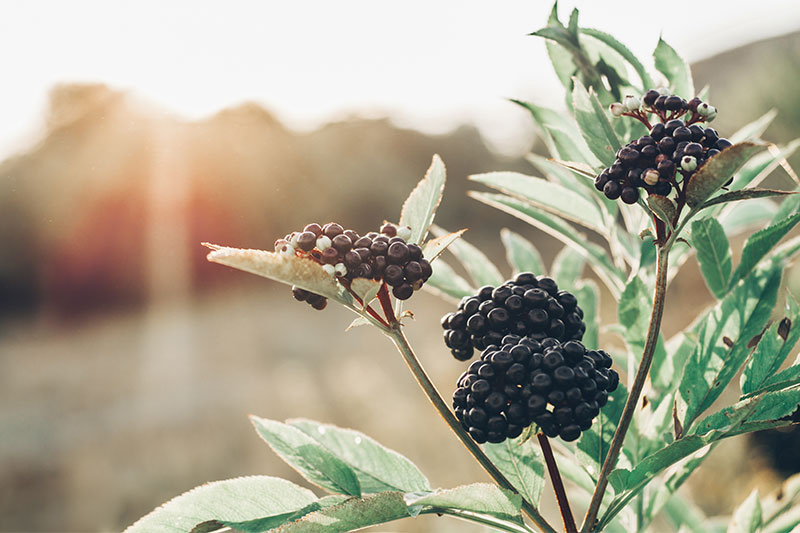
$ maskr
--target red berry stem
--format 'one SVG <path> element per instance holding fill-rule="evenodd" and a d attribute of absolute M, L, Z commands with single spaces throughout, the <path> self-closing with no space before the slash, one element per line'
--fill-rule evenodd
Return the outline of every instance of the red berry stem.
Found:
<path fill-rule="evenodd" d="M 398 322 L 395 316 L 388 291 L 386 283 L 382 282 L 379 290 L 377 296 L 385 316 L 388 324 L 393 325 Z"/>
<path fill-rule="evenodd" d="M 380 314 L 369 305 L 364 305 L 363 301 L 358 294 L 357 294 L 352 290 L 349 282 L 340 278 L 340 282 L 360 305 L 361 305 L 368 314 L 377 321 L 383 326 L 388 329 L 390 327 L 389 325 Z"/>
<path fill-rule="evenodd" d="M 566 533 L 577 533 L 577 527 L 571 511 L 568 499 L 548 437 L 542 433 L 538 433 L 537 436 L 544 455 L 545 460 L 562 517 Z"/>

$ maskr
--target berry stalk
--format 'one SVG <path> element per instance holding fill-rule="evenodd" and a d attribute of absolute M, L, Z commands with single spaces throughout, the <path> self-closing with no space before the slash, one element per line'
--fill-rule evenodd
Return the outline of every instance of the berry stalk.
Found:
<path fill-rule="evenodd" d="M 594 492 L 582 526 L 581 533 L 588 533 L 593 531 L 608 482 L 608 477 L 616 463 L 645 382 L 647 378 L 656 346 L 664 309 L 667 281 L 669 248 L 674 241 L 672 237 L 666 244 L 657 246 L 657 260 L 656 281 L 653 305 L 644 350 L 636 376 L 631 388 L 616 430 L 610 444 L 608 453 L 602 466 Z M 677 229 L 673 236 L 677 235 Z"/>
<path fill-rule="evenodd" d="M 449 408 L 422 366 L 397 322 L 386 334 L 391 338 L 412 373 L 434 407 L 471 454 L 500 487 L 513 492 L 519 493 L 484 453 L 480 447 L 463 428 Z M 556 533 L 555 529 L 545 520 L 533 504 L 522 497 L 522 509 L 536 526 L 543 532 L 550 533 Z"/>
<path fill-rule="evenodd" d="M 537 435 L 545 460 L 562 517 L 566 533 L 577 533 L 577 528 L 569 503 L 567 496 L 554 455 L 547 436 L 542 433 L 538 433 Z"/>

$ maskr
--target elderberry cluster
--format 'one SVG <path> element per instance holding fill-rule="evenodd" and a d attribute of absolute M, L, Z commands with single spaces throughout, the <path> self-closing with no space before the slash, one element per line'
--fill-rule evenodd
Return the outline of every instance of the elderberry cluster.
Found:
<path fill-rule="evenodd" d="M 586 327 L 583 321 L 583 311 L 578 305 L 577 299 L 571 292 L 560 290 L 554 279 L 525 272 L 497 287 L 484 286 L 473 296 L 462 298 L 457 311 L 449 313 L 442 318 L 445 342 L 454 357 L 461 361 L 469 360 L 473 355 L 473 349 L 483 350 L 491 345 L 498 345 L 507 333 L 540 341 L 548 337 L 561 341 L 582 339 Z"/>
<path fill-rule="evenodd" d="M 582 432 L 588 430 L 613 391 L 617 388 L 619 381 L 618 373 L 611 368 L 612 360 L 606 352 L 599 350 L 587 351 L 582 343 L 574 340 L 563 342 L 553 338 L 546 338 L 540 341 L 515 335 L 506 335 L 499 345 L 492 344 L 483 351 L 480 360 L 474 361 L 458 380 L 453 397 L 453 406 L 456 417 L 477 443 L 498 443 L 519 436 L 525 427 L 535 423 L 544 434 L 550 437 L 558 436 L 567 441 L 575 441 Z"/>
<path fill-rule="evenodd" d="M 668 196 L 674 187 L 677 191 L 706 160 L 732 144 L 729 140 L 720 137 L 716 130 L 702 125 L 716 118 L 717 110 L 696 97 L 688 101 L 676 95 L 669 95 L 654 89 L 648 91 L 641 100 L 633 96 L 627 96 L 622 103 L 611 104 L 611 112 L 616 116 L 629 116 L 639 119 L 649 126 L 648 115 L 655 114 L 662 121 L 652 126 L 649 133 L 619 149 L 613 164 L 601 172 L 595 179 L 595 187 L 611 200 L 619 199 L 628 204 L 635 204 L 640 198 L 640 188 L 651 194 Z"/>
<path fill-rule="evenodd" d="M 411 229 L 386 223 L 380 228 L 380 232 L 371 232 L 362 236 L 352 230 L 345 230 L 341 225 L 332 222 L 322 226 L 316 223 L 309 224 L 300 232 L 294 232 L 275 242 L 275 251 L 288 257 L 295 256 L 307 257 L 322 265 L 323 269 L 341 282 L 348 283 L 357 278 L 363 278 L 383 281 L 392 288 L 392 293 L 397 299 L 406 300 L 428 280 L 432 273 L 431 265 L 423 256 L 422 250 L 417 244 L 405 242 L 411 236 Z M 292 291 L 295 299 L 309 303 L 314 308 L 320 310 L 326 308 L 327 298 L 293 286 Z"/>

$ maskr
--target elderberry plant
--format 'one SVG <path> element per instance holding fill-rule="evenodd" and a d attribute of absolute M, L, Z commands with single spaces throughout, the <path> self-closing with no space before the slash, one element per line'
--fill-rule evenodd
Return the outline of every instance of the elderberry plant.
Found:
<path fill-rule="evenodd" d="M 403 205 L 398 224 L 385 222 L 378 231 L 359 234 L 334 223 L 310 225 L 277 241 L 273 252 L 210 246 L 209 260 L 291 285 L 294 297 L 321 311 L 330 299 L 358 314 L 353 325 L 372 324 L 392 341 L 436 410 L 495 482 L 435 490 L 413 462 L 357 431 L 299 419 L 282 422 L 252 417 L 257 432 L 281 458 L 328 495 L 322 497 L 288 481 L 265 475 L 205 484 L 166 503 L 128 528 L 131 533 L 162 531 L 346 531 L 422 514 L 448 515 L 503 531 L 557 531 L 538 511 L 547 467 L 566 531 L 796 531 L 800 524 L 800 477 L 789 478 L 772 496 L 754 492 L 728 517 L 707 518 L 678 490 L 723 439 L 755 431 L 792 425 L 800 421 L 800 359 L 785 363 L 800 338 L 800 305 L 780 287 L 784 271 L 800 251 L 800 237 L 783 238 L 800 222 L 800 194 L 758 187 L 798 145 L 779 147 L 759 140 L 774 115 L 769 114 L 725 138 L 708 125 L 721 111 L 709 104 L 708 88 L 695 94 L 690 70 L 674 49 L 661 39 L 653 55 L 656 72 L 651 74 L 625 46 L 605 32 L 579 26 L 577 9 L 564 26 L 554 8 L 546 27 L 532 34 L 542 38 L 567 95 L 564 113 L 522 101 L 540 130 L 551 157 L 529 156 L 541 177 L 501 171 L 469 177 L 496 192 L 470 191 L 471 197 L 530 224 L 565 244 L 548 273 L 532 241 L 504 228 L 500 234 L 514 278 L 505 280 L 498 266 L 461 236 L 431 225 L 445 186 L 445 167 L 438 157 Z M 451 355 L 466 364 L 445 401 L 433 385 L 403 333 L 404 303 L 425 287 L 455 305 L 443 319 L 444 345 L 426 358 Z M 699 310 L 687 329 L 667 339 L 659 331 L 664 312 L 688 314 L 667 305 L 666 287 L 695 256 L 715 304 Z M 617 324 L 601 324 L 598 281 L 617 303 Z M 747 236 L 735 269 L 729 238 Z M 439 257 L 448 249 L 470 277 L 466 279 Z M 720 409 L 717 405 L 724 390 L 735 390 L 739 400 Z M 582 503 L 583 525 L 576 523 L 569 500 Z"/>

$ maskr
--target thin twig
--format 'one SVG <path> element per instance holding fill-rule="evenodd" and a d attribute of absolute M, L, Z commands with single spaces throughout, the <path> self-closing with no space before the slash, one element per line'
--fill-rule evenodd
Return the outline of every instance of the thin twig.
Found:
<path fill-rule="evenodd" d="M 604 462 L 602 466 L 594 492 L 581 529 L 581 533 L 587 533 L 593 530 L 608 482 L 608 477 L 615 465 L 645 382 L 647 378 L 657 343 L 665 301 L 667 279 L 669 247 L 674 240 L 672 239 L 665 245 L 657 247 L 657 260 L 656 281 L 653 305 L 644 349 L 640 364 L 618 425 L 611 442 Z"/>
<path fill-rule="evenodd" d="M 379 301 L 386 318 L 387 323 L 394 326 L 397 322 L 391 302 L 386 283 L 382 280 L 381 286 L 378 292 L 377 297 Z"/>
<path fill-rule="evenodd" d="M 545 460 L 562 517 L 565 529 L 567 533 L 577 533 L 577 528 L 569 503 L 567 496 L 549 440 L 546 435 L 539 433 L 537 435 Z"/>
<path fill-rule="evenodd" d="M 510 483 L 485 454 L 478 444 L 474 441 L 464 429 L 449 408 L 432 382 L 410 346 L 399 324 L 395 324 L 386 334 L 390 337 L 400 352 L 407 365 L 432 404 L 440 415 L 472 455 L 500 487 L 518 494 L 517 489 Z M 556 533 L 555 529 L 545 520 L 534 505 L 522 497 L 522 510 L 529 516 L 533 523 L 545 533 Z"/>

